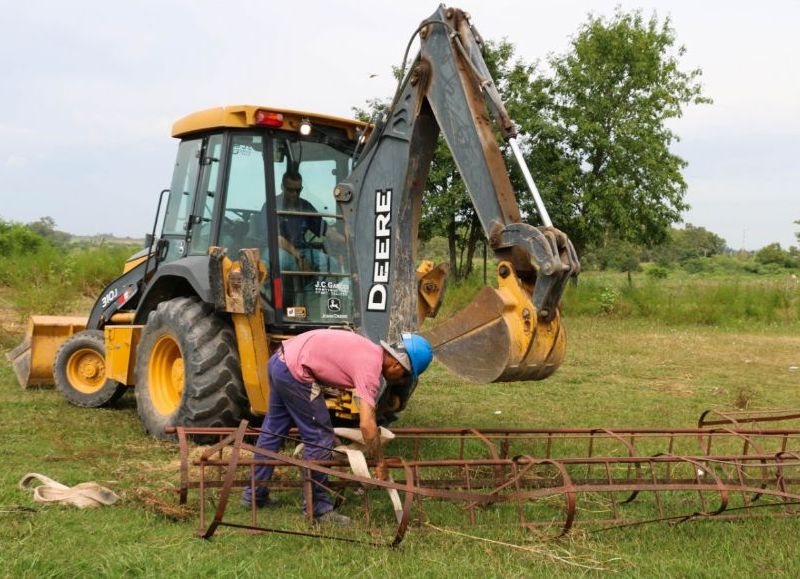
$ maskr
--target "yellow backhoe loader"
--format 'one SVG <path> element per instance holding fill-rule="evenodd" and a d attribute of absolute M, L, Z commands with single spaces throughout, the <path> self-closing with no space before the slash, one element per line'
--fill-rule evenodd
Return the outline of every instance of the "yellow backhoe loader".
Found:
<path fill-rule="evenodd" d="M 143 250 L 127 260 L 122 275 L 104 289 L 87 318 L 32 316 L 24 343 L 9 354 L 22 385 L 54 383 L 71 403 L 92 408 L 109 404 L 134 385 L 138 410 L 147 431 L 159 437 L 169 425 L 217 426 L 234 424 L 245 414 L 264 415 L 268 401 L 267 356 L 284 338 L 315 328 L 332 327 L 358 332 L 373 340 L 395 340 L 436 312 L 444 293 L 447 269 L 424 262 L 418 268 L 417 235 L 426 180 L 439 133 L 448 144 L 496 258 L 498 289 L 486 287 L 470 307 L 426 333 L 439 361 L 457 373 L 481 383 L 547 378 L 562 362 L 566 341 L 558 307 L 566 281 L 579 272 L 579 261 L 567 236 L 553 227 L 517 147 L 516 132 L 481 56 L 481 40 L 464 11 L 442 6 L 418 28 L 421 48 L 400 84 L 390 107 L 373 125 L 325 115 L 260 106 L 229 106 L 197 112 L 176 122 L 171 133 L 180 141 L 171 188 L 162 192 L 153 229 Z M 542 227 L 524 223 L 498 143 L 498 135 L 511 145 L 536 200 Z M 384 421 L 391 421 L 405 406 L 417 383 L 385 384 L 378 408 Z M 330 411 L 341 420 L 353 419 L 356 411 L 346 391 L 328 392 Z"/>

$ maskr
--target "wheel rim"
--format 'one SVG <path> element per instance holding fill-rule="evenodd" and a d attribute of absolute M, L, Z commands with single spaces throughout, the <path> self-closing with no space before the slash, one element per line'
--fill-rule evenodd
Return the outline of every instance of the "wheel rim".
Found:
<path fill-rule="evenodd" d="M 170 336 L 162 336 L 156 342 L 151 353 L 148 374 L 148 385 L 150 397 L 157 412 L 164 416 L 172 415 L 179 407 L 184 388 L 184 362 L 178 343 Z"/>
<path fill-rule="evenodd" d="M 69 384 L 77 391 L 84 394 L 94 394 L 102 388 L 106 380 L 106 376 L 104 358 L 99 352 L 88 348 L 83 348 L 76 351 L 70 356 L 66 366 L 66 373 Z"/>

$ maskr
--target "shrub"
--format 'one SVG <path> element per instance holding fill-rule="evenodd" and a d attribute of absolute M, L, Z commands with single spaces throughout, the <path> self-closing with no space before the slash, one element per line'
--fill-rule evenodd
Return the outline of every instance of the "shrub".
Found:
<path fill-rule="evenodd" d="M 775 275 L 783 273 L 785 269 L 784 265 L 777 263 L 768 263 L 763 265 L 761 269 L 761 274 Z"/>
<path fill-rule="evenodd" d="M 709 270 L 710 266 L 709 261 L 705 258 L 696 257 L 686 260 L 682 265 L 683 269 L 689 273 L 694 274 L 701 273 Z"/>
<path fill-rule="evenodd" d="M 578 315 L 612 315 L 617 318 L 640 318 L 676 326 L 697 324 L 727 327 L 753 327 L 753 323 L 786 325 L 795 330 L 800 319 L 800 286 L 791 276 L 775 280 L 728 276 L 715 279 L 704 277 L 675 275 L 675 281 L 650 279 L 648 283 L 628 288 L 623 276 L 590 274 L 582 277 L 577 287 L 568 286 L 564 299 L 563 310 L 566 318 Z"/>
<path fill-rule="evenodd" d="M 651 279 L 657 280 L 666 279 L 669 275 L 669 269 L 666 267 L 660 265 L 656 265 L 649 268 L 646 273 Z"/>
<path fill-rule="evenodd" d="M 45 244 L 44 239 L 23 225 L 0 220 L 0 255 L 6 256 L 31 254 L 36 251 Z"/>
<path fill-rule="evenodd" d="M 58 249 L 47 243 L 42 243 L 36 251 L 21 255 L 3 254 L 0 258 L 0 285 L 13 288 L 12 298 L 22 319 L 33 313 L 48 314 L 61 314 L 74 308 L 81 297 L 95 298 L 103 288 L 121 273 L 124 260 L 137 249 L 126 245 L 106 245 L 97 247 Z"/>
<path fill-rule="evenodd" d="M 788 252 L 783 250 L 778 242 L 765 246 L 756 253 L 755 258 L 758 263 L 765 265 L 774 265 L 787 268 L 797 266 L 796 259 Z"/>
<path fill-rule="evenodd" d="M 600 312 L 604 314 L 610 314 L 614 312 L 617 306 L 617 303 L 620 297 L 620 292 L 614 288 L 608 286 L 603 288 L 600 294 Z"/>
<path fill-rule="evenodd" d="M 748 261 L 744 263 L 743 268 L 747 273 L 762 274 L 762 269 L 761 265 L 757 262 L 748 260 Z"/>

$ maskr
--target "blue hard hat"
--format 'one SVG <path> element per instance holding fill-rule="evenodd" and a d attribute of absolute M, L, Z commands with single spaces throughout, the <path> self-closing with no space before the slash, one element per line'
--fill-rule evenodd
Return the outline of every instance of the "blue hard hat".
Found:
<path fill-rule="evenodd" d="M 405 351 L 409 358 L 411 365 L 411 377 L 416 380 L 420 374 L 426 370 L 433 358 L 433 350 L 429 342 L 424 338 L 416 334 L 404 333 L 402 336 L 402 340 Z"/>

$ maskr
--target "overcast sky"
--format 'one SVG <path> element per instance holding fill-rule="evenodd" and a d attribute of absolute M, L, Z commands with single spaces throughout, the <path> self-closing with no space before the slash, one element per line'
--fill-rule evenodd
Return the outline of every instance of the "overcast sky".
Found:
<path fill-rule="evenodd" d="M 69 2 L 0 0 L 3 33 L 0 37 L 0 201 L 0 218 L 25 222 L 52 215 L 60 229 L 78 234 L 110 233 L 138 236 L 151 229 L 158 191 L 169 184 L 177 145 L 170 135 L 171 122 L 195 110 L 227 104 L 259 104 L 288 107 L 345 116 L 369 98 L 390 96 L 395 88 L 390 66 L 398 65 L 412 30 L 436 9 L 435 1 L 403 0 L 366 2 L 362 0 L 285 2 L 172 0 L 126 2 L 73 0 Z M 732 248 L 758 248 L 768 243 L 795 244 L 793 220 L 800 219 L 800 34 L 800 1 L 745 2 L 733 1 L 566 1 L 554 2 L 465 0 L 456 5 L 467 10 L 485 39 L 512 41 L 520 58 L 530 62 L 567 49 L 569 41 L 588 14 L 611 15 L 615 5 L 671 17 L 680 43 L 686 45 L 685 68 L 702 67 L 705 93 L 714 99 L 714 105 L 691 108 L 674 127 L 682 139 L 675 151 L 687 160 L 688 201 L 692 207 L 684 220 L 721 234 Z"/>

